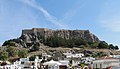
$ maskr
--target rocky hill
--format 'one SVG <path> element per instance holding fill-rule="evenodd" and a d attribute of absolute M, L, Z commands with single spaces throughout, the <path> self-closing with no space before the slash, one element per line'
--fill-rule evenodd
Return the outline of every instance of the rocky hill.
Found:
<path fill-rule="evenodd" d="M 120 54 L 120 51 L 116 51 L 119 49 L 118 46 L 114 46 L 113 44 L 108 44 L 107 42 L 99 40 L 98 37 L 97 37 L 88 30 L 58 30 L 54 30 L 43 28 L 35 28 L 31 29 L 28 29 L 22 30 L 22 33 L 20 37 L 15 39 L 11 39 L 4 42 L 2 46 L 1 48 L 0 46 L 0 57 L 4 55 L 1 54 L 7 53 L 8 54 L 6 59 L 8 58 L 10 61 L 16 58 L 31 56 L 33 56 L 37 55 L 41 56 L 42 53 L 46 53 L 50 55 L 54 58 L 55 56 L 55 60 L 57 58 L 63 58 L 63 53 L 67 52 L 78 53 L 84 53 L 85 57 L 90 56 L 98 58 L 100 58 L 104 56 L 109 55 Z M 0 60 L 4 60 L 3 58 Z M 53 55 L 54 53 L 54 57 Z"/>
<path fill-rule="evenodd" d="M 35 28 L 31 29 L 26 29 L 22 30 L 22 33 L 20 37 L 16 39 L 8 40 L 9 41 L 11 41 L 11 45 L 12 44 L 16 46 L 27 47 L 25 48 L 33 46 L 37 44 L 39 45 L 42 44 L 46 44 L 45 41 L 46 43 L 49 37 L 50 40 L 51 37 L 55 38 L 53 37 L 61 38 L 58 40 L 63 39 L 68 40 L 72 39 L 76 40 L 77 39 L 81 39 L 87 42 L 97 42 L 101 41 L 97 38 L 99 37 L 97 37 L 88 30 L 63 30 L 65 29 L 59 30 L 53 30 L 45 28 Z M 8 44 L 10 44 L 6 42 L 8 41 L 6 41 L 3 45 L 4 46 Z"/>

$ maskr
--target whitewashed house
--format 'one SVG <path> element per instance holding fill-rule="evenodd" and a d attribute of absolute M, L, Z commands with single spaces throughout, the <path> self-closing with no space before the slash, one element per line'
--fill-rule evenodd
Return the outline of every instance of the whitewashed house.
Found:
<path fill-rule="evenodd" d="M 83 53 L 79 53 L 73 54 L 70 52 L 66 52 L 68 53 L 63 53 L 66 57 L 67 58 L 80 58 L 84 56 L 84 54 Z"/>
<path fill-rule="evenodd" d="M 39 59 L 37 55 L 34 61 L 29 61 L 29 58 L 20 58 L 20 60 L 15 62 L 14 63 L 15 67 L 16 65 L 18 69 L 29 69 L 27 68 L 32 69 L 30 68 L 34 69 L 32 68 L 37 69 L 38 69 L 39 65 L 42 60 L 43 59 Z"/>
<path fill-rule="evenodd" d="M 17 69 L 19 68 L 15 65 L 11 65 L 13 64 L 10 65 L 0 66 L 0 69 Z"/>
<path fill-rule="evenodd" d="M 85 58 L 81 58 L 81 62 L 87 64 L 92 64 L 92 62 L 96 59 L 92 57 L 83 57 Z"/>
<path fill-rule="evenodd" d="M 65 61 L 66 60 L 67 60 L 71 61 L 72 59 L 72 64 L 73 66 L 77 66 L 80 62 L 80 59 L 85 55 L 82 53 L 74 53 L 74 54 L 70 52 L 66 52 L 68 53 L 63 53 L 66 57 Z"/>
<path fill-rule="evenodd" d="M 15 64 L 13 65 L 17 65 L 18 69 L 32 68 L 31 67 L 31 63 L 30 65 L 31 61 L 30 63 L 29 58 L 20 58 L 20 60 L 13 63 Z"/>
<path fill-rule="evenodd" d="M 53 56 L 46 54 L 48 53 L 42 53 L 42 57 L 44 57 L 49 58 Z"/>
<path fill-rule="evenodd" d="M 120 55 L 111 55 L 112 58 L 119 58 L 120 60 Z"/>
<path fill-rule="evenodd" d="M 37 69 L 39 67 L 41 66 L 39 66 L 42 60 L 41 58 L 40 60 L 38 56 L 37 55 L 34 61 L 34 67 Z"/>
<path fill-rule="evenodd" d="M 109 66 L 113 66 L 118 67 L 119 65 L 119 59 L 101 59 L 93 61 L 93 68 L 102 68 L 100 69 L 111 67 Z"/>
<path fill-rule="evenodd" d="M 47 66 L 47 69 L 59 69 L 60 65 L 63 65 L 61 63 L 57 61 L 51 60 L 51 61 L 43 63 L 43 65 Z"/>
<path fill-rule="evenodd" d="M 69 62 L 69 60 L 59 60 L 59 62 L 63 65 L 68 66 Z"/>

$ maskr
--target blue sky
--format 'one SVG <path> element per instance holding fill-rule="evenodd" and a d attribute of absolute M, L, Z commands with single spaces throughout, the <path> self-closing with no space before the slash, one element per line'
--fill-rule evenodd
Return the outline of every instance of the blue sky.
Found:
<path fill-rule="evenodd" d="M 0 0 L 0 44 L 1 44 L 6 40 L 16 38 L 20 36 L 21 34 L 22 29 L 30 29 L 35 27 L 37 28 L 41 28 L 60 29 L 78 29 L 89 30 L 97 36 L 99 37 L 99 39 L 103 40 L 109 43 L 113 43 L 115 45 L 119 45 L 120 48 L 120 8 L 120 0 Z"/>

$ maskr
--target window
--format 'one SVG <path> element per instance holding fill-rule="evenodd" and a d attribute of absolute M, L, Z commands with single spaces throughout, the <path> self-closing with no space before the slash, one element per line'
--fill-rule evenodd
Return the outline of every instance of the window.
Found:
<path fill-rule="evenodd" d="M 24 64 L 24 62 L 21 62 L 21 64 Z"/>

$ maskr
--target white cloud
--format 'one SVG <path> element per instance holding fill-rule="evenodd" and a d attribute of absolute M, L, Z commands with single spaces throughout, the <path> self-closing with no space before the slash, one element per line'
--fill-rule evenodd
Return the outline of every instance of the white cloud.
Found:
<path fill-rule="evenodd" d="M 110 2 L 112 1 L 108 2 L 106 5 L 106 3 L 101 7 L 101 11 L 99 15 L 99 21 L 101 25 L 105 28 L 110 31 L 116 32 L 120 32 L 120 12 L 119 5 L 115 2 Z"/>
<path fill-rule="evenodd" d="M 87 1 L 80 1 L 82 0 L 78 1 L 73 5 L 75 6 L 71 7 L 71 9 L 66 12 L 61 20 L 61 22 L 71 22 L 69 21 L 74 20 L 72 19 L 77 13 L 78 15 L 78 13 L 80 10 L 81 9 L 87 4 Z"/>
<path fill-rule="evenodd" d="M 35 0 L 18 0 L 20 1 L 38 10 L 43 13 L 43 14 L 47 20 L 51 22 L 53 24 L 60 28 L 64 28 L 64 29 L 68 28 L 66 25 L 61 23 L 60 20 L 59 20 L 55 17 L 50 14 L 47 10 L 42 7 L 43 6 L 37 5 L 37 4 Z"/>
<path fill-rule="evenodd" d="M 107 19 L 103 21 L 101 21 L 101 22 L 103 26 L 104 27 L 109 30 L 113 31 L 114 32 L 120 32 L 120 19 L 116 18 L 110 18 L 112 19 Z M 120 17 L 119 16 L 119 18 L 120 18 Z"/>

